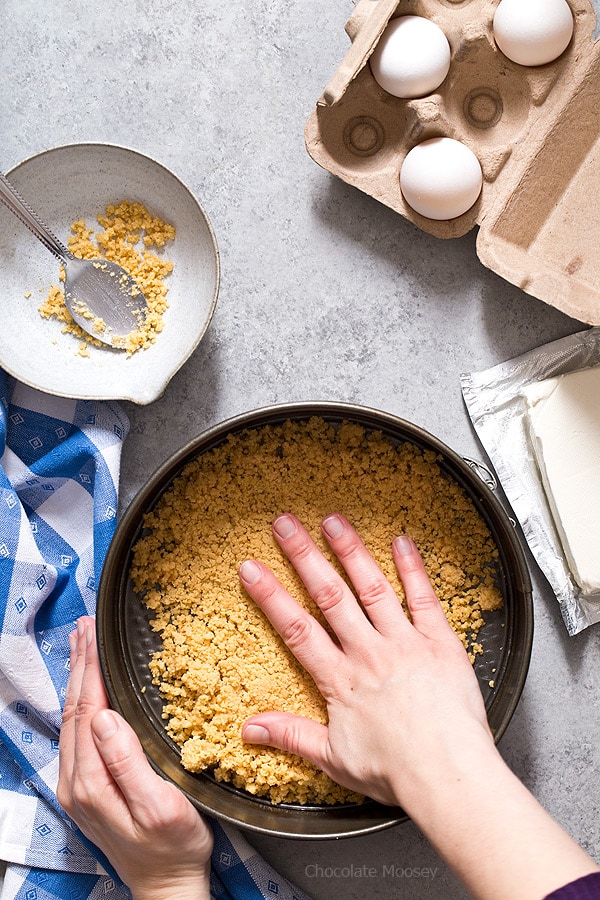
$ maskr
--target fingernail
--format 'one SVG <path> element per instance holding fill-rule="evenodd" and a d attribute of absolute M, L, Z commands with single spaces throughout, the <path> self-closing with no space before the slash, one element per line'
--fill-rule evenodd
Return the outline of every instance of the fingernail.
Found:
<path fill-rule="evenodd" d="M 293 518 L 287 515 L 281 515 L 273 522 L 273 529 L 280 538 L 287 539 L 293 536 L 296 531 L 296 524 Z"/>
<path fill-rule="evenodd" d="M 342 535 L 345 529 L 343 521 L 336 515 L 330 515 L 323 520 L 322 527 L 328 537 L 332 539 L 337 539 Z"/>
<path fill-rule="evenodd" d="M 256 562 L 250 560 L 245 562 L 240 566 L 239 573 L 241 579 L 247 584 L 252 585 L 257 583 L 261 576 L 261 570 L 259 566 Z"/>
<path fill-rule="evenodd" d="M 249 724 L 244 727 L 242 736 L 244 741 L 250 743 L 268 743 L 270 740 L 270 735 L 267 729 L 259 725 Z"/>
<path fill-rule="evenodd" d="M 85 622 L 81 618 L 77 620 L 77 634 L 80 638 L 84 636 L 86 627 Z"/>
<path fill-rule="evenodd" d="M 86 627 L 86 633 L 85 637 L 86 641 L 86 645 L 89 646 L 92 644 L 94 635 L 93 636 L 93 631 L 89 623 Z"/>
<path fill-rule="evenodd" d="M 407 556 L 412 552 L 414 545 L 412 541 L 409 537 L 405 536 L 398 536 L 394 541 L 394 546 L 398 555 L 403 556 Z"/>
<path fill-rule="evenodd" d="M 116 733 L 118 725 L 115 715 L 109 710 L 102 710 L 95 715 L 91 723 L 93 731 L 98 740 L 103 741 L 108 740 Z"/>

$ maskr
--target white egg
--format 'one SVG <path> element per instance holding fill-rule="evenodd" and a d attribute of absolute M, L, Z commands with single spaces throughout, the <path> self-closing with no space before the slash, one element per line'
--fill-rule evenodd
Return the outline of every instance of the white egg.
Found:
<path fill-rule="evenodd" d="M 424 141 L 411 149 L 405 158 L 400 171 L 400 187 L 406 202 L 419 214 L 434 220 L 447 220 L 455 218 L 467 212 L 479 197 L 483 181 L 481 166 L 476 156 L 467 146 L 452 138 L 439 137 Z"/>
<path fill-rule="evenodd" d="M 423 17 L 410 15 L 392 19 L 382 34 L 370 59 L 371 71 L 378 84 L 391 94 L 403 99 L 422 97 L 436 90 L 445 79 L 450 67 L 451 53 L 448 41 L 443 31 L 432 21 Z"/>
<path fill-rule="evenodd" d="M 501 0 L 496 10 L 493 21 L 493 32 L 496 43 L 505 56 L 518 64 L 525 66 L 537 66 L 549 63 L 558 58 L 567 47 L 572 37 L 574 25 L 573 14 L 566 0 Z"/>

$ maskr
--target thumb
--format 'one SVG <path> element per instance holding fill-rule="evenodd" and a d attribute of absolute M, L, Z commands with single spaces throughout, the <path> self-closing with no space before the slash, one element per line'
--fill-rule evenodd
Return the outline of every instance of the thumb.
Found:
<path fill-rule="evenodd" d="M 310 719 L 283 712 L 270 712 L 253 716 L 246 721 L 242 728 L 242 739 L 248 743 L 268 745 L 302 757 L 330 775 L 328 768 L 328 727 Z"/>

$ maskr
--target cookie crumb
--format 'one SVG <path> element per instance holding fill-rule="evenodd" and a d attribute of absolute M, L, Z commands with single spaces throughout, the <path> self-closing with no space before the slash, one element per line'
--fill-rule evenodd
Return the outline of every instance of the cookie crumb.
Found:
<path fill-rule="evenodd" d="M 135 279 L 146 299 L 147 307 L 142 326 L 121 340 L 114 339 L 114 345 L 125 350 L 128 356 L 141 349 L 147 349 L 155 343 L 164 326 L 163 316 L 168 308 L 166 279 L 173 271 L 173 263 L 151 249 L 161 250 L 170 241 L 175 240 L 176 232 L 174 226 L 151 214 L 141 203 L 123 201 L 116 205 L 110 205 L 96 218 L 101 229 L 95 232 L 83 219 L 72 223 L 68 249 L 80 259 L 97 259 L 101 257 L 118 264 Z M 105 344 L 82 329 L 73 319 L 65 303 L 64 287 L 52 285 L 39 309 L 42 318 L 53 318 L 64 323 L 63 332 L 72 334 L 89 347 L 106 348 Z M 90 319 L 94 319 L 93 330 L 97 335 L 104 331 L 104 323 L 90 312 Z M 58 281 L 64 285 L 66 273 L 62 265 Z M 80 343 L 76 355 L 91 355 L 82 353 Z"/>
<path fill-rule="evenodd" d="M 344 572 L 320 532 L 319 523 L 330 512 L 343 513 L 354 526 L 404 603 L 404 593 L 393 559 L 391 545 L 397 534 L 408 534 L 415 540 L 448 620 L 474 660 L 484 649 L 475 639 L 484 622 L 484 611 L 501 608 L 503 599 L 494 579 L 499 556 L 493 537 L 466 492 L 439 469 L 437 455 L 408 442 L 396 445 L 380 433 L 346 421 L 337 427 L 316 416 L 307 420 L 247 429 L 197 457 L 185 467 L 144 520 L 144 534 L 134 547 L 131 574 L 133 585 L 152 614 L 151 628 L 161 636 L 162 646 L 149 661 L 153 682 L 161 692 L 166 731 L 181 749 L 182 766 L 194 773 L 210 769 L 214 777 L 275 803 L 328 804 L 360 801 L 361 797 L 339 786 L 309 762 L 279 750 L 245 744 L 241 738 L 242 724 L 249 715 L 274 709 L 302 715 L 326 724 L 327 707 L 317 687 L 240 584 L 237 571 L 244 559 L 262 559 L 283 585 L 327 628 L 326 622 L 272 536 L 270 524 L 281 512 L 293 512 L 312 532 L 316 544 L 344 578 Z"/>

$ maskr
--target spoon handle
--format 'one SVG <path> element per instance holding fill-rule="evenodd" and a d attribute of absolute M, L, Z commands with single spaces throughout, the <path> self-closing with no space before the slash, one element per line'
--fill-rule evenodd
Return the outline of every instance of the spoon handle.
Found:
<path fill-rule="evenodd" d="M 0 173 L 0 199 L 33 233 L 54 255 L 66 265 L 72 257 L 71 253 L 49 229 L 29 206 L 2 173 Z"/>

